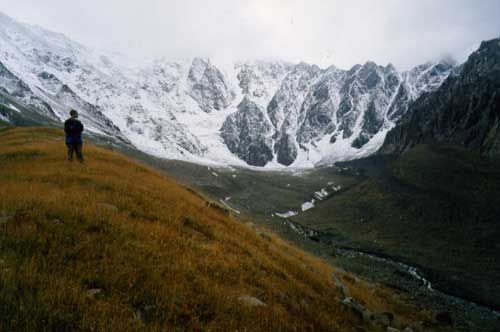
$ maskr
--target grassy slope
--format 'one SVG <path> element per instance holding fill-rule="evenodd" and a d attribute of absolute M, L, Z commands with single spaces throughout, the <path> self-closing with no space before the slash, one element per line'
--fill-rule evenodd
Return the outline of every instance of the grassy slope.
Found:
<path fill-rule="evenodd" d="M 90 145 L 86 146 L 87 164 L 65 162 L 61 132 L 54 129 L 0 129 L 0 331 L 31 330 L 71 331 L 75 330 L 102 331 L 172 330 L 355 331 L 355 326 L 364 324 L 349 310 L 339 303 L 340 291 L 332 282 L 332 268 L 285 243 L 272 235 L 254 229 L 234 220 L 222 210 L 209 205 L 203 197 L 163 176 L 159 173 L 120 154 Z M 375 287 L 346 276 L 351 292 L 372 311 L 391 311 L 397 315 L 397 327 L 429 318 L 429 313 L 417 311 L 413 306 L 402 303 L 401 296 L 379 286 Z M 268 305 L 264 307 L 248 307 L 237 299 L 243 295 L 256 296 Z M 383 329 L 371 326 L 371 332 Z M 93 296 L 92 289 L 99 289 Z"/>
<path fill-rule="evenodd" d="M 483 159 L 477 155 L 457 148 L 445 147 L 418 146 L 395 161 L 383 162 L 376 167 L 379 174 L 368 178 L 342 194 L 295 218 L 300 223 L 334 234 L 343 234 L 350 239 L 343 244 L 397 257 L 421 268 L 428 273 L 441 289 L 500 309 L 500 290 L 498 279 L 500 272 L 498 239 L 500 235 L 500 163 Z M 369 159 L 352 164 L 356 167 L 365 167 L 370 174 Z M 387 165 L 381 172 L 380 165 Z"/>

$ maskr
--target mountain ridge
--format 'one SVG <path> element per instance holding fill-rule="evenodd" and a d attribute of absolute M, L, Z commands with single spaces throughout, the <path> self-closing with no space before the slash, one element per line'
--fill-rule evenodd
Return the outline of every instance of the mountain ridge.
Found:
<path fill-rule="evenodd" d="M 500 129 L 499 125 L 500 95 L 500 38 L 482 42 L 480 48 L 469 56 L 468 60 L 453 73 L 434 93 L 425 95 L 412 104 L 409 111 L 403 118 L 400 125 L 391 130 L 379 152 L 386 154 L 402 154 L 418 144 L 442 143 L 459 145 L 480 152 L 484 155 L 495 156 L 500 155 Z"/>
<path fill-rule="evenodd" d="M 172 62 L 160 59 L 141 66 L 126 66 L 103 54 L 93 51 L 63 35 L 21 23 L 4 16 L 0 21 L 0 45 L 4 51 L 0 56 L 0 62 L 31 91 L 32 98 L 18 101 L 42 110 L 55 120 L 63 121 L 69 108 L 76 108 L 80 112 L 90 131 L 125 141 L 146 152 L 159 157 L 185 160 L 208 164 L 274 168 L 308 168 L 369 155 L 381 146 L 385 133 L 396 124 L 408 105 L 421 94 L 436 89 L 450 73 L 454 65 L 445 62 L 424 64 L 409 71 L 399 72 L 391 64 L 384 67 L 371 62 L 344 70 L 331 66 L 325 69 L 304 63 L 294 64 L 277 61 L 242 61 L 226 66 L 216 66 L 210 59 L 196 58 L 185 61 Z M 252 127 L 252 122 L 233 121 L 244 117 L 261 118 L 272 126 L 262 133 Z M 239 108 L 245 98 L 259 107 Z M 238 112 L 252 115 L 233 115 Z M 241 146 L 240 142 L 245 142 L 250 146 Z"/>

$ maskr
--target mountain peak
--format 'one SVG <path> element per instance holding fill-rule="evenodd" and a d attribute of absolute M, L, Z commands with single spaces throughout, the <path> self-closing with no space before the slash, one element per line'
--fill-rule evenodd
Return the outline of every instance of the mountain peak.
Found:
<path fill-rule="evenodd" d="M 188 75 L 189 89 L 188 93 L 192 98 L 198 102 L 202 110 L 209 113 L 213 110 L 220 110 L 228 107 L 234 98 L 234 94 L 221 71 L 211 63 L 209 59 L 198 58 L 194 58 Z"/>
<path fill-rule="evenodd" d="M 451 68 L 451 67 L 455 67 L 458 65 L 458 61 L 453 57 L 450 55 L 449 55 L 441 58 L 437 63 L 447 66 Z"/>
<path fill-rule="evenodd" d="M 373 61 L 369 60 L 367 61 L 363 64 L 363 67 L 373 68 L 377 68 L 380 66 Z"/>
<path fill-rule="evenodd" d="M 481 43 L 478 51 L 482 51 L 488 49 L 499 49 L 500 47 L 500 37 L 496 38 L 494 38 L 489 40 L 483 41 Z"/>

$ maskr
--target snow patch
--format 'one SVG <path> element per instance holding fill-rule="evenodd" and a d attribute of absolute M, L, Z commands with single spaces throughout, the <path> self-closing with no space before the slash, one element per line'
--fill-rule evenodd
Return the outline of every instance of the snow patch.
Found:
<path fill-rule="evenodd" d="M 0 120 L 2 120 L 2 121 L 10 123 L 10 120 L 2 115 L 1 113 L 0 115 Z"/>
<path fill-rule="evenodd" d="M 303 212 L 304 212 L 311 209 L 315 207 L 314 202 L 315 202 L 314 198 L 312 201 L 303 203 L 301 206 L 302 213 Z"/>
<path fill-rule="evenodd" d="M 298 212 L 294 211 L 287 211 L 289 212 L 279 213 L 275 213 L 275 215 L 281 218 L 288 218 L 298 215 Z"/>
<path fill-rule="evenodd" d="M 21 113 L 21 111 L 15 106 L 11 104 L 9 104 L 8 107 L 15 111 L 19 113 Z"/>

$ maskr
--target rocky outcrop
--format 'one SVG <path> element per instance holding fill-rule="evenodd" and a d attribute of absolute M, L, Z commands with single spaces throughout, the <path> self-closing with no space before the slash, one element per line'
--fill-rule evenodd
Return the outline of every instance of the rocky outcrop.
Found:
<path fill-rule="evenodd" d="M 275 128 L 282 132 L 286 132 L 290 129 L 292 129 L 300 114 L 300 111 L 306 95 L 310 91 L 311 85 L 314 81 L 321 73 L 321 69 L 317 66 L 304 63 L 300 63 L 293 68 L 282 81 L 279 89 L 273 97 L 267 108 L 267 112 Z"/>
<path fill-rule="evenodd" d="M 53 74 L 46 79 L 49 80 L 51 85 L 57 92 L 53 95 L 46 94 L 48 104 L 49 103 L 54 103 L 54 108 L 58 104 L 66 106 L 68 109 L 74 109 L 79 112 L 79 116 L 86 124 L 98 129 L 101 133 L 109 136 L 124 142 L 130 142 L 123 135 L 118 127 L 107 117 L 103 113 L 99 106 L 89 103 L 76 94 L 69 86 L 60 82 Z M 65 120 L 63 117 L 61 120 Z"/>
<path fill-rule="evenodd" d="M 307 143 L 321 138 L 326 135 L 331 134 L 336 130 L 336 115 L 340 101 L 340 90 L 345 79 L 345 72 L 331 65 L 314 85 L 305 100 L 302 106 L 302 111 L 304 115 L 304 119 L 298 131 L 298 142 Z"/>
<path fill-rule="evenodd" d="M 238 63 L 234 66 L 237 72 L 236 76 L 243 95 L 249 98 L 261 107 L 266 108 L 273 97 L 279 88 L 283 79 L 293 66 L 285 62 L 275 61 L 248 61 L 250 62 Z"/>
<path fill-rule="evenodd" d="M 321 72 L 320 68 L 314 65 L 309 65 L 305 63 L 301 63 L 293 68 L 284 79 L 279 89 L 267 107 L 267 112 L 275 129 L 274 153 L 276 153 L 279 163 L 287 166 L 293 163 L 297 156 L 297 152 L 298 148 L 296 138 L 298 127 L 298 123 L 302 122 L 301 118 L 304 111 L 302 107 L 304 101 L 312 86 L 313 82 L 317 79 Z"/>
<path fill-rule="evenodd" d="M 439 88 L 448 76 L 459 68 L 453 60 L 449 59 L 445 59 L 437 63 L 428 63 L 417 66 L 409 71 L 403 73 L 403 81 L 399 88 L 389 109 L 387 112 L 388 119 L 396 122 L 405 114 L 408 109 L 410 103 L 418 98 L 423 94 L 432 92 Z"/>
<path fill-rule="evenodd" d="M 384 124 L 387 110 L 390 106 L 395 93 L 401 83 L 401 77 L 392 65 L 385 67 L 379 66 L 372 62 L 369 62 L 364 65 L 353 69 L 348 73 L 348 77 L 345 84 L 342 89 L 343 97 L 338 114 L 339 129 L 342 130 L 342 134 L 344 139 L 354 135 L 352 146 L 359 149 L 367 143 L 375 134 L 381 130 Z"/>
<path fill-rule="evenodd" d="M 5 93 L 8 93 L 11 97 L 17 101 L 26 105 L 36 108 L 42 115 L 46 116 L 51 119 L 57 120 L 58 118 L 49 104 L 34 94 L 30 87 L 26 83 L 20 79 L 15 75 L 0 62 L 0 87 L 2 87 Z"/>
<path fill-rule="evenodd" d="M 265 307 L 266 305 L 264 302 L 257 298 L 252 296 L 247 295 L 243 295 L 238 298 L 239 301 L 248 306 L 253 307 Z"/>
<path fill-rule="evenodd" d="M 273 157 L 270 135 L 272 135 L 273 127 L 266 115 L 265 111 L 247 97 L 238 105 L 238 111 L 227 117 L 221 129 L 221 136 L 230 151 L 249 164 L 257 166 L 265 166 Z"/>
<path fill-rule="evenodd" d="M 482 43 L 478 51 L 474 52 L 463 66 L 446 80 L 437 91 L 423 95 L 409 109 L 401 124 L 389 132 L 380 152 L 386 154 L 397 153 L 403 153 L 417 144 L 437 142 L 460 145 L 480 152 L 487 155 L 500 155 L 500 39 L 495 39 Z"/>
<path fill-rule="evenodd" d="M 182 156 L 190 154 L 201 156 L 206 152 L 206 146 L 184 126 L 177 121 L 176 117 L 172 114 L 168 114 L 151 117 L 141 103 L 137 103 L 129 106 L 126 110 L 128 113 L 126 124 L 127 130 L 134 134 L 156 143 L 164 150 L 173 155 L 178 155 Z"/>
<path fill-rule="evenodd" d="M 223 74 L 213 65 L 207 60 L 199 58 L 195 58 L 192 63 L 188 76 L 189 94 L 192 98 L 198 102 L 200 108 L 206 112 L 210 112 L 214 110 L 220 110 L 227 107 L 234 99 L 235 95 L 226 82 Z"/>

